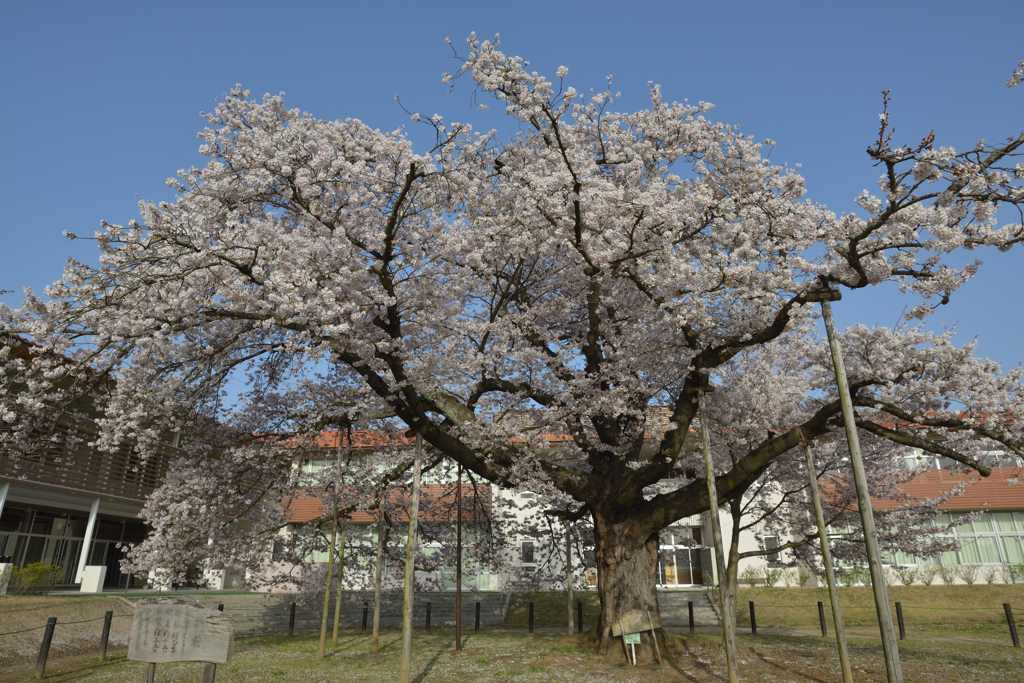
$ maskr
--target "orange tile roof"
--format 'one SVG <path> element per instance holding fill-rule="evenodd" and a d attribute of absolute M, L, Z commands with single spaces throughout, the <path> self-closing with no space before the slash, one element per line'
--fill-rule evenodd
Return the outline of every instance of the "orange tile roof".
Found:
<path fill-rule="evenodd" d="M 1024 468 L 1012 467 L 994 467 L 989 477 L 982 477 L 975 472 L 967 473 L 942 469 L 926 471 L 898 488 L 911 499 L 924 500 L 939 496 L 968 481 L 968 485 L 964 492 L 949 499 L 939 506 L 944 510 L 1024 510 Z M 905 502 L 872 498 L 872 505 L 874 510 L 892 510 Z"/>
<path fill-rule="evenodd" d="M 300 495 L 290 500 L 282 501 L 288 508 L 288 522 L 293 523 L 302 523 L 329 517 L 331 513 L 319 497 Z M 421 488 L 421 499 L 426 507 L 432 502 L 444 503 L 454 508 L 455 497 L 454 486 L 447 484 L 423 484 Z M 472 508 L 474 492 L 472 484 L 463 483 L 462 488 L 464 518 L 469 519 L 473 512 Z M 374 515 L 366 511 L 356 510 L 347 517 L 349 521 L 366 523 L 375 521 Z M 484 507 L 490 507 L 491 486 L 487 485 L 477 485 L 477 495 L 482 498 Z M 399 495 L 407 501 L 411 495 L 411 490 L 395 491 L 396 501 Z M 432 520 L 438 518 L 438 513 L 430 513 L 428 508 L 423 519 Z M 450 514 L 454 522 L 454 509 Z M 402 518 L 400 514 L 397 518 L 400 522 Z M 445 517 L 449 514 L 446 510 Z"/>

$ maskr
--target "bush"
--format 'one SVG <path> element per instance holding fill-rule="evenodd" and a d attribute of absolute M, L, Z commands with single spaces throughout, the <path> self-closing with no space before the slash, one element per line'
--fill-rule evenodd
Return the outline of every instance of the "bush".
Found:
<path fill-rule="evenodd" d="M 955 581 L 957 577 L 957 568 L 949 565 L 940 565 L 937 569 L 938 575 L 946 585 L 952 585 Z"/>
<path fill-rule="evenodd" d="M 980 568 L 979 565 L 969 564 L 964 564 L 959 566 L 957 573 L 962 580 L 968 585 L 973 585 L 977 580 Z"/>
<path fill-rule="evenodd" d="M 1000 576 L 1001 565 L 1000 567 L 989 567 L 985 573 L 984 576 L 986 583 L 990 585 L 995 583 Z"/>
<path fill-rule="evenodd" d="M 12 567 L 10 579 L 8 586 L 8 594 L 17 595 L 29 595 L 37 593 L 48 594 L 55 584 L 62 567 L 39 562 L 29 564 L 22 567 Z"/>
<path fill-rule="evenodd" d="M 908 586 L 912 585 L 919 576 L 918 568 L 914 566 L 895 566 L 890 568 L 897 578 L 903 585 Z"/>
<path fill-rule="evenodd" d="M 842 567 L 837 569 L 837 577 L 840 583 L 845 587 L 850 587 L 857 583 L 861 580 L 862 572 L 858 567 Z"/>
<path fill-rule="evenodd" d="M 767 586 L 774 587 L 784 576 L 785 570 L 781 568 L 769 568 L 771 567 L 765 569 L 765 582 Z"/>
<path fill-rule="evenodd" d="M 1024 564 L 1017 563 L 1015 564 L 1009 565 L 1009 570 L 1011 577 L 1011 581 L 1014 583 L 1024 581 Z"/>
<path fill-rule="evenodd" d="M 810 573 L 806 571 L 801 569 L 798 573 L 798 578 L 799 585 L 802 589 L 807 584 L 811 577 Z"/>
<path fill-rule="evenodd" d="M 926 565 L 919 568 L 918 578 L 924 585 L 929 586 L 933 583 L 938 573 L 938 567 L 934 565 Z"/>
<path fill-rule="evenodd" d="M 759 568 L 752 565 L 748 565 L 741 574 L 741 579 L 746 582 L 751 588 L 755 587 L 758 581 L 762 576 Z"/>

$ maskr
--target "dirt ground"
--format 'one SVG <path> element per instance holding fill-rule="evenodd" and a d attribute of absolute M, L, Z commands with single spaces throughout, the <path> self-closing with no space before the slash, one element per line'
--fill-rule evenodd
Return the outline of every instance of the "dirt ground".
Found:
<path fill-rule="evenodd" d="M 712 634 L 679 637 L 680 653 L 664 665 L 632 666 L 621 661 L 621 657 L 603 659 L 589 646 L 577 645 L 556 633 L 527 634 L 523 630 L 499 629 L 466 634 L 462 653 L 454 653 L 454 631 L 437 629 L 429 634 L 421 632 L 414 637 L 413 679 L 419 683 L 465 683 L 472 681 L 616 682 L 665 682 L 716 683 L 727 679 L 720 637 Z M 317 634 L 238 640 L 232 664 L 217 668 L 217 683 L 293 681 L 390 682 L 397 679 L 400 632 L 384 632 L 381 652 L 369 654 L 369 637 L 360 633 L 343 633 L 337 647 L 329 647 L 328 657 L 322 662 L 317 659 Z M 905 640 L 900 646 L 906 683 L 921 683 L 937 681 L 994 682 L 1024 681 L 1024 651 L 1005 646 Z M 810 637 L 741 635 L 740 676 L 744 682 L 767 683 L 780 681 L 837 683 L 841 681 L 834 642 Z M 58 658 L 48 665 L 46 680 L 134 683 L 141 677 L 142 664 L 125 660 L 123 654 L 102 663 L 84 656 Z M 852 639 L 850 645 L 856 680 L 871 683 L 885 681 L 885 670 L 878 641 Z M 163 683 L 197 681 L 202 675 L 201 663 L 158 665 L 157 679 Z M 22 683 L 31 679 L 30 665 L 0 670 L 0 683 Z"/>

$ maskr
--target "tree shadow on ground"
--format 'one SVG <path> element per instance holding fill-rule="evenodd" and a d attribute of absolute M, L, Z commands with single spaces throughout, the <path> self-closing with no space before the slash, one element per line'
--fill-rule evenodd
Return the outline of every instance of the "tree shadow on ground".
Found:
<path fill-rule="evenodd" d="M 413 681 L 413 683 L 422 683 L 433 669 L 437 661 L 440 657 L 449 647 L 454 645 L 454 638 L 446 641 L 435 653 L 423 670 Z"/>

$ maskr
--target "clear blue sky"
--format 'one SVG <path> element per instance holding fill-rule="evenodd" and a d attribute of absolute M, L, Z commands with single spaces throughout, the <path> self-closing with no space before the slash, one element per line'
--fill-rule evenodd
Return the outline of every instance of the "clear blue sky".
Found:
<path fill-rule="evenodd" d="M 2 300 L 15 306 L 25 285 L 39 291 L 58 278 L 68 256 L 96 263 L 92 242 L 67 242 L 62 231 L 91 235 L 102 219 L 121 224 L 137 217 L 137 199 L 172 199 L 163 181 L 180 168 L 202 163 L 195 134 L 204 124 L 198 115 L 237 82 L 257 94 L 286 92 L 286 104 L 325 119 L 357 117 L 375 127 L 393 129 L 409 123 L 393 96 L 410 109 L 500 129 L 507 126 L 498 113 L 475 111 L 468 82 L 459 82 L 451 95 L 439 78 L 458 67 L 443 39 L 448 36 L 461 49 L 470 30 L 487 39 L 500 32 L 504 51 L 521 55 L 550 76 L 560 64 L 570 68 L 568 81 L 580 90 L 600 89 L 611 74 L 623 109 L 645 106 L 648 80 L 662 84 L 665 99 L 713 102 L 712 116 L 777 143 L 772 160 L 802 166 L 811 198 L 837 211 L 850 211 L 860 189 L 876 189 L 877 173 L 864 153 L 877 129 L 883 87 L 892 90 L 896 143 L 914 143 L 934 127 L 940 144 L 966 148 L 981 138 L 996 141 L 1024 130 L 1024 86 L 1011 91 L 1002 86 L 1024 53 L 1024 2 L 698 2 L 519 2 L 221 2 L 217 3 L 7 2 L 0 7 L 0 129 L 3 139 L 0 173 L 0 288 L 17 290 Z M 978 336 L 980 352 L 1009 368 L 1023 361 L 1024 249 L 975 253 L 987 263 L 978 276 L 927 322 L 932 329 L 957 323 L 961 343 Z M 849 297 L 836 307 L 838 323 L 893 324 L 905 303 L 891 287 Z"/>

